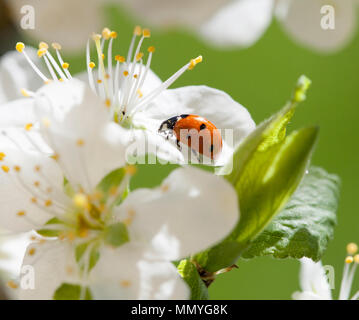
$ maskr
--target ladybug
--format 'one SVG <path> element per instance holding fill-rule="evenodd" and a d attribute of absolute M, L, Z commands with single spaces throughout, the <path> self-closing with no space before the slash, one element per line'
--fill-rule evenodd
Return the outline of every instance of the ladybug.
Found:
<path fill-rule="evenodd" d="M 170 134 L 174 134 L 176 138 L 177 147 L 181 150 L 180 142 L 188 146 L 198 157 L 198 153 L 214 160 L 218 157 L 222 149 L 222 138 L 220 132 L 214 124 L 208 120 L 198 115 L 188 114 L 184 114 L 172 117 L 167 120 L 163 121 L 158 130 L 159 133 L 167 133 L 167 140 Z"/>

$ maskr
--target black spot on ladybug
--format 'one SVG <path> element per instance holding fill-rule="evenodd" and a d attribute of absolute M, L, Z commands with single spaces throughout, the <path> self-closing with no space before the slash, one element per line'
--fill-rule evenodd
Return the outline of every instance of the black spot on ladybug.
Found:
<path fill-rule="evenodd" d="M 203 122 L 200 126 L 200 130 L 202 130 L 206 129 L 206 126 Z"/>
<path fill-rule="evenodd" d="M 183 114 L 179 116 L 183 119 L 188 117 L 190 115 L 188 114 Z"/>

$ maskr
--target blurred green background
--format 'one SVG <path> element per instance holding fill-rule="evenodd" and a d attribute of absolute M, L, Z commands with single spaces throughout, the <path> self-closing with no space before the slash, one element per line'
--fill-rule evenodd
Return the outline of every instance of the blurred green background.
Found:
<path fill-rule="evenodd" d="M 321 129 L 319 142 L 313 159 L 313 163 L 339 175 L 343 184 L 335 240 L 331 242 L 322 263 L 334 265 L 336 273 L 334 297 L 338 295 L 345 253 L 345 247 L 348 242 L 359 242 L 359 181 L 357 171 L 359 160 L 358 138 L 359 92 L 359 33 L 348 46 L 338 53 L 329 55 L 320 55 L 297 45 L 283 32 L 277 22 L 273 21 L 271 26 L 260 40 L 252 47 L 242 50 L 221 50 L 212 48 L 193 35 L 183 30 L 174 30 L 168 31 L 152 30 L 151 44 L 157 46 L 151 67 L 162 79 L 166 79 L 191 58 L 203 54 L 204 62 L 191 72 L 186 72 L 172 87 L 177 87 L 189 85 L 203 84 L 223 90 L 247 108 L 256 122 L 260 122 L 282 107 L 290 95 L 298 77 L 302 74 L 307 75 L 313 82 L 306 101 L 300 107 L 290 126 L 291 129 L 308 125 L 318 124 Z M 270 258 L 259 258 L 249 261 L 240 260 L 238 264 L 239 268 L 221 276 L 210 286 L 210 295 L 212 299 L 290 299 L 293 292 L 299 289 L 298 277 L 299 263 L 294 260 L 277 260 Z M 126 54 L 134 24 L 140 24 L 118 8 L 112 7 L 107 10 L 109 28 L 118 31 L 119 36 L 115 44 L 115 50 L 122 54 Z M 83 70 L 85 66 L 84 54 L 80 57 L 65 57 L 71 64 L 72 72 Z M 144 184 L 155 184 L 159 182 L 158 172 L 151 170 L 141 170 L 147 178 Z M 354 284 L 353 292 L 359 289 L 359 276 L 357 275 Z M 167 168 L 160 168 L 162 173 L 166 173 Z M 13 39 L 12 47 L 18 39 Z"/>

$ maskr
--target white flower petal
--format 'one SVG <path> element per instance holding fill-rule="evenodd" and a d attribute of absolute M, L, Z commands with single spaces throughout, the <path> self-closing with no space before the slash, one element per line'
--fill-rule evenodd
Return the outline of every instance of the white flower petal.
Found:
<path fill-rule="evenodd" d="M 13 127 L 17 127 L 24 128 L 26 124 L 33 124 L 37 121 L 37 117 L 35 116 L 34 109 L 34 100 L 30 98 L 21 99 L 5 103 L 0 106 L 0 127 L 2 128 Z M 0 86 L 1 89 L 1 83 Z"/>
<path fill-rule="evenodd" d="M 165 27 L 178 26 L 178 25 L 188 27 L 196 28 L 198 27 L 211 16 L 221 7 L 231 1 L 227 0 L 195 0 L 197 1 L 189 0 L 181 0 L 180 2 L 177 0 L 120 0 L 119 2 L 131 10 L 132 13 L 147 22 L 155 26 Z"/>
<path fill-rule="evenodd" d="M 94 299 L 137 299 L 146 300 L 169 299 L 189 299 L 189 289 L 177 272 L 176 268 L 170 262 L 152 261 L 145 260 L 143 256 L 143 251 L 129 244 L 125 244 L 117 249 L 108 248 L 106 247 L 101 250 L 100 259 L 91 276 L 91 289 Z"/>
<path fill-rule="evenodd" d="M 32 266 L 35 274 L 35 285 L 33 289 L 21 287 L 19 298 L 22 300 L 52 300 L 55 292 L 63 283 L 80 284 L 81 282 L 78 276 L 73 247 L 64 241 L 54 240 L 50 240 L 45 243 L 39 244 L 31 244 L 28 248 L 23 262 L 23 266 Z M 22 281 L 26 281 L 24 277 Z"/>
<path fill-rule="evenodd" d="M 323 268 L 321 262 L 314 263 L 311 259 L 307 258 L 301 258 L 300 282 L 301 288 L 303 292 L 310 292 L 315 295 L 321 296 L 321 299 L 331 299 L 331 292 L 328 281 Z"/>
<path fill-rule="evenodd" d="M 321 52 L 330 52 L 338 50 L 345 46 L 352 38 L 356 29 L 356 3 L 352 0 L 332 0 L 327 3 L 317 0 L 306 0 L 296 1 L 280 0 L 278 6 L 279 14 L 277 15 L 283 26 L 290 36 L 299 43 Z M 327 14 L 321 12 L 321 8 L 325 5 L 330 5 L 334 7 L 335 13 L 335 29 L 323 29 L 321 25 L 322 20 Z"/>
<path fill-rule="evenodd" d="M 54 207 L 46 208 L 45 203 L 49 200 L 55 201 L 63 198 L 62 188 L 63 184 L 63 174 L 55 161 L 42 153 L 26 150 L 20 150 L 11 145 L 12 142 L 6 141 L 7 138 L 2 136 L 0 140 L 0 151 L 5 155 L 0 162 L 1 171 L 0 172 L 0 227 L 6 229 L 19 232 L 29 231 L 35 227 L 41 226 L 54 216 L 48 212 L 56 209 Z"/>
<path fill-rule="evenodd" d="M 155 189 L 141 189 L 132 191 L 118 209 L 117 219 L 124 221 L 130 219 L 129 230 L 131 241 L 137 242 L 148 247 L 149 253 L 152 257 L 158 256 L 168 260 L 176 260 L 198 252 L 207 248 L 221 240 L 227 235 L 237 223 L 239 216 L 239 212 L 236 193 L 232 187 L 223 179 L 207 172 L 190 167 L 185 167 L 173 171 L 164 181 L 161 186 Z"/>
<path fill-rule="evenodd" d="M 39 87 L 43 85 L 43 81 L 38 76 L 28 63 L 22 54 L 16 51 L 12 51 L 5 54 L 0 60 L 0 104 L 22 97 L 21 93 L 21 89 L 27 89 L 31 91 L 36 91 Z M 42 70 L 41 63 L 36 63 L 40 61 L 37 57 L 36 50 L 32 48 L 25 48 L 26 52 L 29 56 L 38 66 Z"/>
<path fill-rule="evenodd" d="M 26 5 L 30 5 L 34 8 L 35 14 L 35 29 L 26 29 L 20 28 L 21 24 L 17 23 L 20 32 L 24 32 L 29 37 L 50 43 L 56 41 L 63 45 L 63 48 L 68 51 L 74 51 L 84 48 L 89 35 L 93 32 L 100 30 L 104 27 L 104 12 L 101 7 L 109 0 L 87 0 L 85 5 L 80 1 L 64 0 L 60 2 L 56 1 L 48 1 L 41 3 L 36 0 L 20 0 L 16 1 L 7 1 L 15 20 L 20 22 L 25 15 L 20 9 Z"/>
<path fill-rule="evenodd" d="M 87 191 L 91 192 L 106 174 L 117 168 L 124 166 L 125 162 L 125 145 L 127 137 L 124 129 L 114 123 L 110 122 L 109 114 L 104 103 L 88 88 L 83 83 L 74 80 L 67 83 L 53 83 L 39 91 L 36 97 L 36 104 L 39 116 L 43 121 L 43 133 L 55 153 L 59 155 L 59 162 L 67 177 L 74 186 L 82 186 Z"/>
<path fill-rule="evenodd" d="M 17 278 L 20 274 L 20 270 L 25 253 L 27 247 L 30 242 L 30 233 L 19 234 L 13 235 L 6 235 L 6 233 L 2 234 L 2 231 L 0 231 L 0 274 L 4 271 L 9 278 Z"/>
<path fill-rule="evenodd" d="M 162 136 L 156 133 L 146 130 L 134 130 L 127 130 L 124 132 L 124 136 L 127 136 L 126 158 L 128 163 L 133 164 L 142 164 L 139 162 L 144 160 L 143 156 L 147 154 L 156 155 L 156 157 L 160 159 L 162 164 L 169 163 L 183 163 L 184 159 L 182 154 L 177 147 L 168 141 Z"/>
<path fill-rule="evenodd" d="M 189 290 L 177 272 L 175 267 L 169 262 L 151 262 L 143 259 L 143 251 L 127 244 L 117 249 L 103 247 L 100 252 L 100 258 L 87 279 L 79 277 L 79 269 L 75 261 L 74 247 L 67 243 L 56 240 L 44 244 L 30 245 L 22 265 L 29 265 L 33 267 L 35 272 L 35 290 L 21 288 L 20 299 L 52 299 L 55 291 L 64 283 L 87 286 L 91 292 L 93 299 L 185 299 L 189 297 Z M 30 248 L 36 250 L 30 255 Z"/>
<path fill-rule="evenodd" d="M 207 40 L 218 46 L 235 46 L 248 47 L 257 41 L 265 31 L 271 23 L 274 1 L 270 0 L 237 0 L 231 2 L 220 10 L 207 22 L 201 27 L 200 34 Z"/>

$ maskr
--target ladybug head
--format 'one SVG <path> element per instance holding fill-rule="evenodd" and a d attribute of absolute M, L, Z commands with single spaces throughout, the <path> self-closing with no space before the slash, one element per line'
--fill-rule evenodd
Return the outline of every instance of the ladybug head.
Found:
<path fill-rule="evenodd" d="M 176 117 L 172 117 L 167 120 L 163 121 L 160 126 L 158 130 L 159 133 L 163 133 L 164 132 L 173 130 L 174 127 L 179 118 L 178 116 L 174 116 Z"/>

